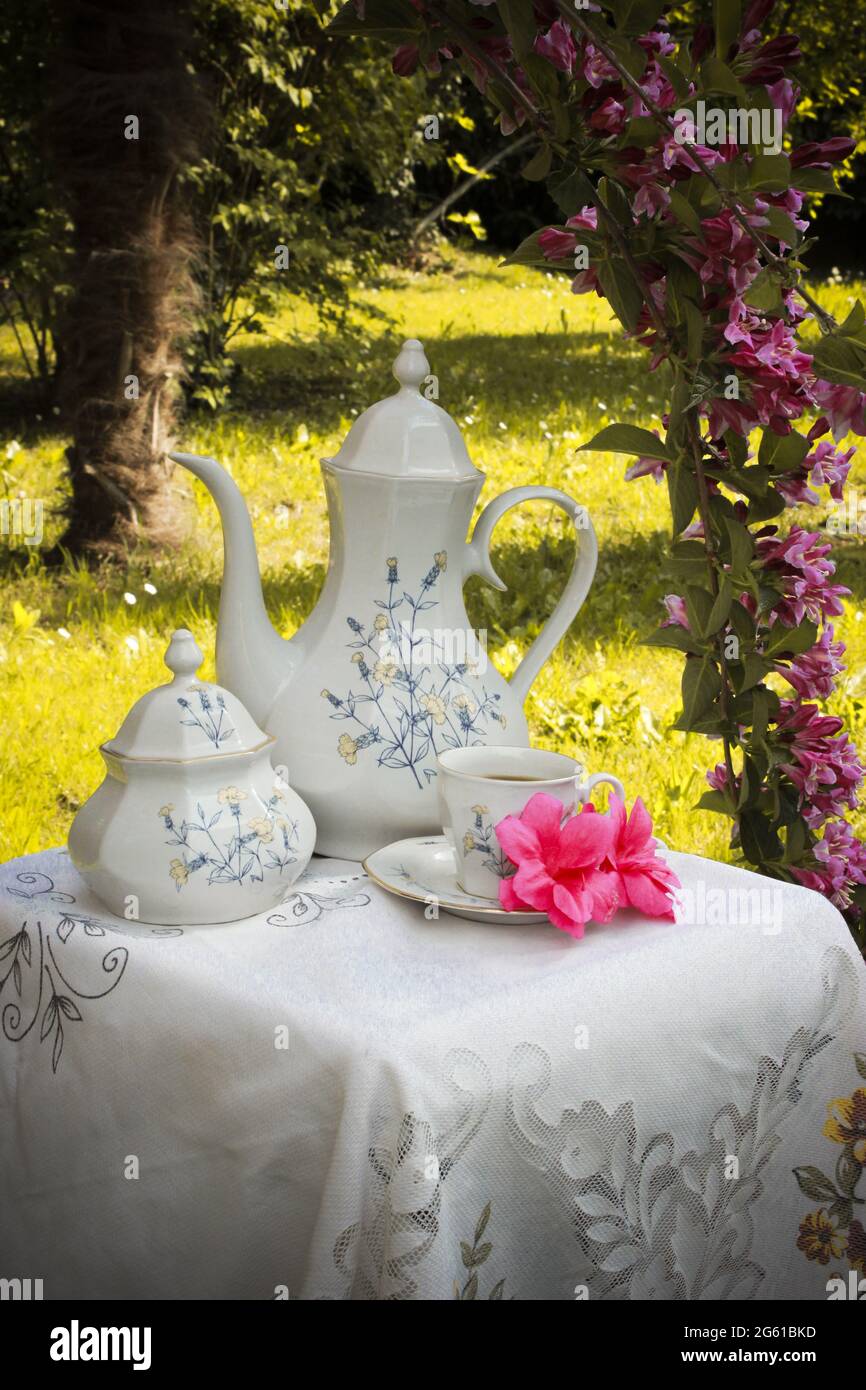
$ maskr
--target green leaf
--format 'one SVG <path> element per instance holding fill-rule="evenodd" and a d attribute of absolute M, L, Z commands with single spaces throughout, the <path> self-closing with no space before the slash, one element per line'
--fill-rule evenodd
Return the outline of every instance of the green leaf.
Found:
<path fill-rule="evenodd" d="M 735 467 L 742 468 L 746 463 L 748 456 L 748 440 L 728 429 L 723 436 L 730 460 Z"/>
<path fill-rule="evenodd" d="M 781 514 L 785 509 L 787 504 L 782 496 L 771 486 L 764 497 L 751 499 L 749 506 L 749 521 L 755 523 L 765 521 Z"/>
<path fill-rule="evenodd" d="M 612 14 L 619 32 L 625 34 L 642 34 L 652 29 L 659 16 L 659 0 L 602 0 L 605 6 Z"/>
<path fill-rule="evenodd" d="M 694 585 L 686 587 L 685 598 L 687 613 L 692 630 L 702 636 L 709 636 L 709 622 L 713 607 L 713 598 L 706 588 Z"/>
<path fill-rule="evenodd" d="M 700 218 L 696 210 L 681 193 L 675 189 L 670 192 L 670 208 L 680 222 L 691 232 L 695 235 L 701 235 L 701 225 Z"/>
<path fill-rule="evenodd" d="M 780 241 L 793 248 L 798 247 L 802 239 L 802 235 L 790 215 L 775 206 L 769 205 L 761 214 L 768 224 L 767 231 Z"/>
<path fill-rule="evenodd" d="M 686 300 L 683 305 L 685 312 L 687 327 L 687 349 L 688 359 L 692 364 L 700 361 L 702 354 L 703 335 L 705 323 L 704 315 L 692 301 Z"/>
<path fill-rule="evenodd" d="M 538 243 L 542 228 L 526 237 L 514 251 L 501 262 L 502 265 L 520 265 L 553 271 L 559 269 L 573 274 L 573 259 L 567 256 L 560 261 L 551 261 L 545 257 Z"/>
<path fill-rule="evenodd" d="M 741 522 L 725 517 L 725 523 L 730 540 L 731 552 L 731 571 L 736 576 L 743 575 L 751 563 L 754 553 L 754 541 L 748 529 Z"/>
<path fill-rule="evenodd" d="M 549 144 L 543 143 L 521 171 L 522 176 L 529 181 L 540 181 L 546 178 L 550 171 L 552 160 L 552 151 Z"/>
<path fill-rule="evenodd" d="M 717 57 L 722 60 L 726 59 L 732 46 L 737 42 L 740 33 L 741 17 L 741 9 L 740 0 L 713 0 L 713 25 L 715 33 L 715 48 Z"/>
<path fill-rule="evenodd" d="M 770 154 L 758 153 L 753 157 L 750 169 L 750 185 L 753 190 L 779 193 L 784 192 L 791 186 L 792 178 L 790 160 L 786 154 Z"/>
<path fill-rule="evenodd" d="M 571 217 L 592 201 L 595 190 L 590 180 L 582 170 L 570 168 L 558 173 L 549 179 L 547 188 L 553 198 L 566 217 Z"/>
<path fill-rule="evenodd" d="M 858 336 L 866 324 L 866 311 L 859 299 L 853 307 L 840 327 L 840 333 L 844 336 Z"/>
<path fill-rule="evenodd" d="M 518 57 L 522 60 L 532 52 L 537 30 L 531 5 L 526 5 L 523 0 L 497 0 L 499 13 L 504 24 L 512 40 L 512 45 Z"/>
<path fill-rule="evenodd" d="M 816 375 L 832 383 L 853 386 L 862 391 L 866 389 L 866 345 L 856 338 L 833 333 L 824 336 L 815 346 L 813 365 Z"/>
<path fill-rule="evenodd" d="M 667 471 L 667 480 L 675 533 L 680 534 L 690 524 L 698 504 L 697 483 L 691 470 L 676 460 Z"/>
<path fill-rule="evenodd" d="M 732 807 L 723 793 L 715 790 L 710 790 L 702 794 L 695 809 L 707 810 L 733 817 L 734 813 Z"/>
<path fill-rule="evenodd" d="M 794 431 L 786 435 L 779 435 L 768 429 L 764 429 L 758 453 L 758 462 L 777 474 L 799 468 L 811 448 L 809 442 L 805 437 Z"/>
<path fill-rule="evenodd" d="M 808 827 L 802 817 L 798 816 L 787 828 L 784 859 L 786 863 L 796 863 L 801 859 L 808 848 L 810 839 Z"/>
<path fill-rule="evenodd" d="M 741 642 L 749 642 L 753 640 L 755 635 L 755 623 L 752 616 L 740 601 L 732 605 L 730 616 L 730 623 Z"/>
<path fill-rule="evenodd" d="M 677 726 L 684 728 L 690 728 L 711 710 L 721 690 L 721 677 L 715 664 L 708 657 L 687 659 L 682 678 L 683 715 Z"/>
<path fill-rule="evenodd" d="M 718 594 L 715 599 L 705 627 L 705 635 L 711 636 L 718 632 L 726 625 L 733 603 L 733 589 L 726 575 L 721 581 Z"/>
<path fill-rule="evenodd" d="M 833 195 L 839 195 L 840 191 L 832 171 L 809 167 L 796 169 L 796 186 L 798 190 Z"/>
<path fill-rule="evenodd" d="M 653 116 L 641 116 L 631 120 L 626 129 L 624 137 L 626 145 L 645 148 L 655 145 L 659 138 L 660 132 L 658 124 Z"/>
<path fill-rule="evenodd" d="M 480 1216 L 476 1225 L 474 1236 L 476 1243 L 481 1240 L 491 1215 L 491 1204 L 489 1201 L 485 1206 Z"/>
<path fill-rule="evenodd" d="M 816 624 L 809 619 L 805 619 L 795 628 L 787 628 L 777 623 L 771 631 L 764 645 L 767 654 L 777 658 L 783 655 L 798 655 L 812 648 L 817 641 L 818 629 Z"/>
<path fill-rule="evenodd" d="M 658 629 L 643 640 L 641 645 L 669 649 L 673 649 L 696 655 L 704 655 L 704 649 L 692 633 L 678 624 Z"/>
<path fill-rule="evenodd" d="M 597 270 L 598 277 L 604 294 L 614 312 L 629 333 L 635 330 L 644 302 L 642 290 L 636 283 L 623 260 L 609 258 L 601 263 Z"/>
<path fill-rule="evenodd" d="M 536 93 L 545 103 L 558 104 L 559 90 L 559 81 L 557 70 L 544 58 L 530 50 L 524 50 L 521 65 L 525 74 Z"/>
<path fill-rule="evenodd" d="M 743 297 L 745 303 L 762 313 L 781 314 L 784 310 L 784 305 L 779 278 L 769 267 L 764 267 L 755 278 Z"/>
<path fill-rule="evenodd" d="M 605 427 L 587 443 L 579 447 L 578 451 L 618 452 L 670 462 L 671 456 L 664 442 L 648 430 L 625 423 L 616 423 Z"/>
<path fill-rule="evenodd" d="M 710 55 L 701 65 L 700 72 L 701 84 L 706 92 L 730 94 L 744 99 L 746 94 L 742 84 L 730 68 L 717 57 Z"/>
<path fill-rule="evenodd" d="M 773 829 L 769 820 L 761 811 L 751 808 L 742 812 L 739 819 L 740 837 L 744 854 L 748 861 L 757 866 L 780 859 L 782 854 L 782 846 L 778 835 Z"/>
<path fill-rule="evenodd" d="M 624 228 L 631 228 L 633 221 L 633 215 L 629 198 L 623 188 L 614 180 L 604 175 L 599 181 L 597 191 L 604 205 L 615 218 L 619 225 Z"/>
<path fill-rule="evenodd" d="M 347 0 L 328 27 L 327 33 L 343 35 L 359 35 L 401 43 L 407 36 L 419 34 L 421 28 L 417 11 L 408 0 L 367 0 L 364 20 L 359 18 L 354 0 Z"/>
<path fill-rule="evenodd" d="M 801 1191 L 808 1197 L 819 1202 L 824 1202 L 838 1196 L 834 1183 L 821 1172 L 817 1167 L 812 1166 L 794 1167 L 793 1172 Z"/>
<path fill-rule="evenodd" d="M 690 90 L 690 83 L 685 73 L 670 57 L 657 55 L 656 60 L 673 88 L 678 98 L 683 99 L 688 97 Z"/>
<path fill-rule="evenodd" d="M 761 682 L 764 676 L 770 673 L 774 668 L 774 663 L 759 653 L 746 653 L 742 660 L 743 672 L 743 678 L 739 693 L 744 693 Z"/>
<path fill-rule="evenodd" d="M 752 691 L 752 739 L 755 757 L 760 759 L 764 765 L 767 761 L 763 746 L 757 747 L 763 744 L 769 722 L 770 700 L 770 693 L 765 686 L 757 686 Z M 764 766 L 761 776 L 765 775 L 767 766 Z"/>

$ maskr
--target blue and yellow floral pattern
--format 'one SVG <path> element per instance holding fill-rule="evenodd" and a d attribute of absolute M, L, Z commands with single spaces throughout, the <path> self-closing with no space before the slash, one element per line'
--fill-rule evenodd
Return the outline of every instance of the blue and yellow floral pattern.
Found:
<path fill-rule="evenodd" d="M 487 806 L 478 804 L 471 808 L 474 818 L 473 826 L 464 833 L 463 840 L 463 850 L 466 855 L 477 853 L 483 858 L 485 867 L 498 878 L 512 877 L 516 871 L 516 866 L 505 854 L 500 847 L 496 838 L 493 823 Z"/>
<path fill-rule="evenodd" d="M 194 708 L 194 701 L 182 696 L 177 701 L 187 716 L 181 719 L 181 724 L 200 728 L 215 748 L 219 748 L 221 744 L 233 734 L 233 729 L 227 725 L 225 700 L 222 694 L 216 694 L 214 703 L 208 690 L 197 686 L 190 689 L 189 694 L 196 697 L 198 701 L 198 713 Z"/>
<path fill-rule="evenodd" d="M 173 804 L 162 805 L 158 813 L 172 837 L 166 841 L 167 845 L 180 847 L 182 853 L 170 861 L 168 871 L 179 893 L 193 874 L 205 871 L 208 884 L 241 883 L 245 881 L 262 881 L 266 870 L 282 872 L 296 862 L 299 839 L 297 822 L 290 820 L 283 810 L 284 792 L 276 786 L 262 814 L 246 819 L 242 808 L 248 794 L 234 785 L 220 788 L 216 796 L 216 807 L 209 815 L 200 801 L 195 807 L 197 820 L 175 821 Z"/>
<path fill-rule="evenodd" d="M 475 674 L 477 663 L 471 659 L 450 664 L 437 649 L 430 651 L 429 635 L 420 631 L 418 617 L 437 606 L 436 588 L 447 565 L 447 551 L 438 551 L 413 594 L 401 587 L 398 557 L 386 558 L 387 597 L 374 600 L 379 612 L 367 626 L 351 615 L 346 620 L 353 637 L 347 645 L 357 679 L 344 697 L 324 688 L 320 693 L 332 707 L 331 719 L 346 721 L 351 728 L 337 737 L 337 753 L 352 767 L 365 749 L 375 748 L 378 766 L 407 771 L 420 789 L 435 776 L 435 768 L 429 765 L 438 753 L 446 749 L 485 743 L 489 720 L 505 727 L 506 720 L 499 708 L 500 694 L 490 694 Z"/>

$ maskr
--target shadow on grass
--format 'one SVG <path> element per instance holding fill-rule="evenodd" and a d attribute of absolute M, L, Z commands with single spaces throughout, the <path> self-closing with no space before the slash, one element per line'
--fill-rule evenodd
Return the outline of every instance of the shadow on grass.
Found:
<path fill-rule="evenodd" d="M 78 625 L 126 627 L 131 619 L 152 632 L 167 635 L 180 623 L 195 627 L 217 622 L 221 584 L 217 575 L 203 578 L 193 555 L 174 565 L 151 569 L 145 555 L 140 576 L 134 563 L 123 572 L 109 567 L 84 575 L 67 570 L 52 572 L 52 584 L 38 590 L 42 624 L 51 627 Z M 574 542 L 570 537 L 543 534 L 537 545 L 507 539 L 491 549 L 494 567 L 508 587 L 506 593 L 494 589 L 475 576 L 465 588 L 467 610 L 472 627 L 486 629 L 491 651 L 514 639 L 525 647 L 549 616 L 566 583 L 573 562 Z M 656 626 L 662 614 L 660 599 L 666 588 L 660 576 L 667 540 L 661 531 L 602 548 L 594 583 L 570 633 L 582 645 L 640 639 Z M 269 617 L 279 631 L 292 632 L 306 620 L 317 602 L 326 574 L 326 564 L 313 562 L 266 570 L 261 580 Z M 23 577 L 28 571 L 26 557 L 17 561 L 15 552 L 0 553 L 0 577 Z M 122 594 L 130 587 L 138 593 L 139 604 L 130 610 Z M 149 574 L 156 584 L 156 595 L 147 595 L 139 581 Z"/>
<path fill-rule="evenodd" d="M 556 331 L 541 333 L 425 335 L 424 343 L 431 369 L 438 377 L 441 405 L 453 415 L 478 404 L 495 416 L 500 410 L 520 417 L 555 411 L 564 403 L 578 412 L 595 409 L 600 397 L 611 415 L 638 389 L 649 411 L 662 400 L 663 381 L 649 373 L 639 350 L 603 331 Z M 356 340 L 340 343 L 262 342 L 239 349 L 236 357 L 244 369 L 234 401 L 234 409 L 262 415 L 303 407 L 307 420 L 327 432 L 335 428 L 350 405 L 362 409 L 397 389 L 390 369 L 401 340 L 392 333 L 376 338 L 364 353 Z"/>

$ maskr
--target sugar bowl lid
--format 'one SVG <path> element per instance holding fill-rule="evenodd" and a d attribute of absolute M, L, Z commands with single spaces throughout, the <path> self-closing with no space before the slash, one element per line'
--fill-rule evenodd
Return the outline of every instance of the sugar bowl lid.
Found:
<path fill-rule="evenodd" d="M 204 658 L 189 629 L 178 629 L 173 634 L 164 659 L 174 679 L 146 693 L 131 708 L 115 737 L 102 746 L 102 752 L 135 760 L 179 762 L 252 751 L 273 742 L 273 738 L 262 731 L 239 700 L 221 686 L 196 679 L 196 673 Z"/>

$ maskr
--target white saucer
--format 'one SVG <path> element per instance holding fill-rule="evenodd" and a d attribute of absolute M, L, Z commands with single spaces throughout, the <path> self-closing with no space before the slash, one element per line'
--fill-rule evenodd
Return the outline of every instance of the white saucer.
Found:
<path fill-rule="evenodd" d="M 492 924 L 519 924 L 542 923 L 548 920 L 544 912 L 507 912 L 490 899 L 474 896 L 464 892 L 457 883 L 454 850 L 445 836 L 411 838 L 398 841 L 376 851 L 362 862 L 367 875 L 382 888 L 395 895 L 425 904 L 434 899 L 441 910 L 460 918 Z"/>

